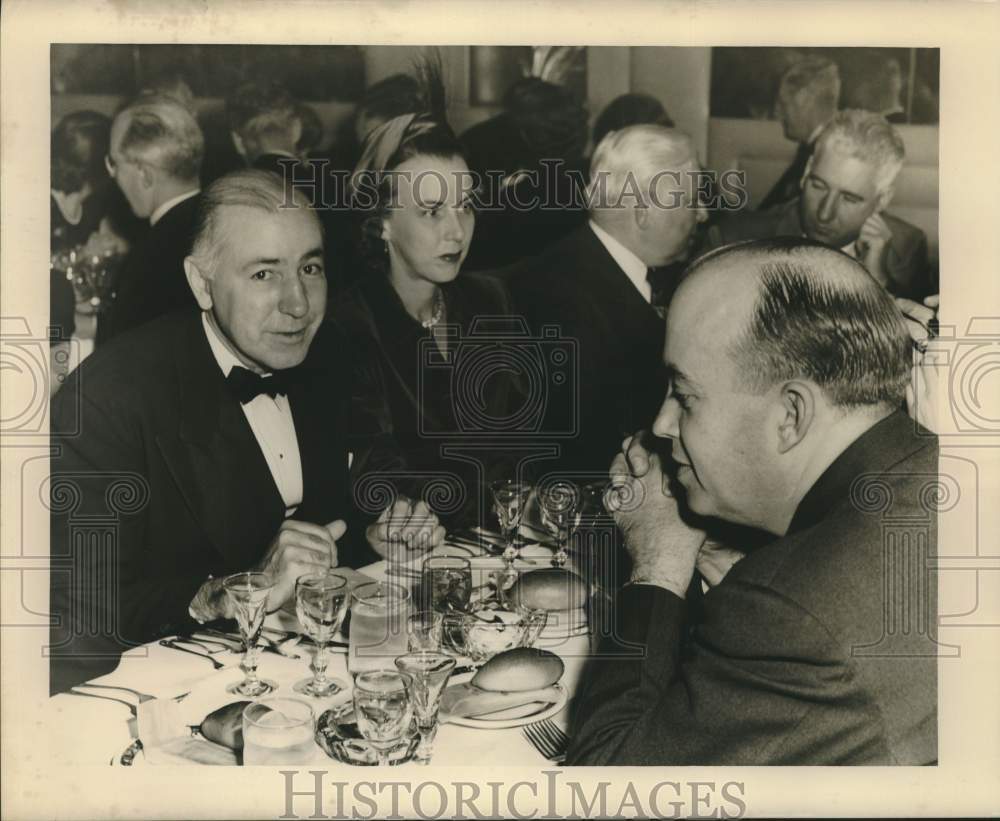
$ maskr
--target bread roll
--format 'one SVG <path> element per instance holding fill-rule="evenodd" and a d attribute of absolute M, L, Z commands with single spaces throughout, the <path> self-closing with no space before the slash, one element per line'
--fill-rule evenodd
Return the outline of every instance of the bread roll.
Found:
<path fill-rule="evenodd" d="M 515 648 L 496 655 L 483 665 L 472 678 L 471 683 L 482 690 L 497 692 L 513 692 L 533 690 L 549 687 L 560 679 L 564 670 L 564 665 L 560 657 L 548 651 L 535 648 Z"/>
<path fill-rule="evenodd" d="M 520 576 L 510 589 L 508 594 L 516 607 L 521 605 L 546 610 L 571 610 L 583 607 L 587 599 L 587 585 L 580 576 L 566 569 L 550 567 L 531 571 Z"/>
<path fill-rule="evenodd" d="M 240 701 L 228 704 L 214 711 L 203 720 L 199 728 L 200 733 L 205 739 L 237 751 L 243 750 L 243 742 L 242 718 L 244 709 L 252 702 Z"/>

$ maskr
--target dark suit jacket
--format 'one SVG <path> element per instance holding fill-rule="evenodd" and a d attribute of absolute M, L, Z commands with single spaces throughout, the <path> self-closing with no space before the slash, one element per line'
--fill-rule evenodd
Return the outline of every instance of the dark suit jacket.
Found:
<path fill-rule="evenodd" d="M 546 385 L 549 417 L 538 439 L 562 445 L 561 467 L 573 472 L 605 474 L 625 435 L 650 425 L 665 395 L 666 383 L 661 359 L 665 330 L 664 320 L 642 297 L 587 224 L 582 226 L 538 256 L 504 270 L 514 301 L 515 310 L 527 316 L 536 334 L 543 337 L 548 326 L 562 345 L 569 341 L 575 350 L 576 366 L 574 377 L 559 383 L 550 380 Z M 561 435 L 569 429 L 573 435 Z"/>
<path fill-rule="evenodd" d="M 936 553 L 936 514 L 925 502 L 937 481 L 937 441 L 899 411 L 868 430 L 839 456 L 801 501 L 787 534 L 743 558 L 705 597 L 688 646 L 682 646 L 682 623 L 688 603 L 664 589 L 646 585 L 627 586 L 618 596 L 618 642 L 605 642 L 605 659 L 591 661 L 575 697 L 568 764 L 599 765 L 928 764 L 936 759 L 936 583 L 926 564 Z"/>
<path fill-rule="evenodd" d="M 120 337 L 88 358 L 70 377 L 53 401 L 52 516 L 51 524 L 53 637 L 52 688 L 58 690 L 112 669 L 122 649 L 192 626 L 187 607 L 206 578 L 249 568 L 260 559 L 284 519 L 285 506 L 239 403 L 232 397 L 209 346 L 198 311 L 187 311 L 167 316 Z M 340 564 L 357 567 L 376 559 L 352 513 L 345 439 L 347 395 L 335 364 L 336 348 L 317 335 L 302 377 L 289 394 L 302 463 L 304 499 L 294 518 L 321 524 L 340 518 L 349 519 L 349 536 L 338 543 Z"/>
<path fill-rule="evenodd" d="M 520 383 L 504 368 L 492 367 L 477 339 L 489 338 L 488 356 L 494 342 L 507 338 L 511 312 L 510 299 L 502 282 L 486 274 L 463 274 L 442 288 L 447 308 L 446 323 L 453 334 L 445 364 L 427 331 L 411 318 L 385 275 L 371 271 L 348 290 L 331 298 L 331 319 L 350 343 L 353 374 L 350 431 L 358 457 L 352 472 L 356 481 L 391 475 L 398 490 L 413 498 L 421 498 L 425 488 L 451 486 L 455 507 L 436 507 L 436 511 L 448 525 L 481 523 L 484 483 L 513 470 L 503 438 L 496 436 L 496 424 L 512 417 L 524 403 Z M 447 448 L 464 450 L 461 458 L 442 452 Z M 483 367 L 469 367 L 478 358 Z"/>
<path fill-rule="evenodd" d="M 927 238 L 920 229 L 884 211 L 881 215 L 891 229 L 892 236 L 883 253 L 882 264 L 890 280 L 887 288 L 893 295 L 911 298 L 918 301 L 931 294 L 931 289 Z M 710 227 L 707 233 L 708 249 L 738 241 L 783 236 L 803 237 L 799 208 L 799 198 L 767 211 L 743 212 L 729 215 Z"/>
<path fill-rule="evenodd" d="M 792 161 L 756 208 L 762 211 L 782 204 L 798 197 L 800 183 L 809 159 L 813 153 L 814 143 L 804 142 L 798 145 L 795 156 Z"/>
<path fill-rule="evenodd" d="M 190 252 L 192 247 L 199 196 L 194 196 L 174 206 L 139 238 L 124 260 L 116 288 L 117 296 L 107 315 L 100 320 L 98 332 L 99 342 L 103 342 L 125 331 L 182 308 L 195 307 L 197 303 L 187 281 L 182 262 Z"/>

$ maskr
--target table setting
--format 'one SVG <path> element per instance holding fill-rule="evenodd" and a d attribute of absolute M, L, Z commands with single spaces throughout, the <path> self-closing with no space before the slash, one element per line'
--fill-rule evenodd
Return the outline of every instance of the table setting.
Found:
<path fill-rule="evenodd" d="M 590 647 L 587 607 L 592 590 L 574 568 L 569 552 L 572 512 L 556 511 L 541 531 L 521 519 L 531 487 L 506 481 L 493 487 L 499 533 L 480 527 L 450 533 L 436 549 L 396 562 L 381 561 L 360 570 L 336 568 L 298 578 L 293 602 L 269 615 L 264 609 L 273 580 L 264 573 L 244 572 L 226 577 L 223 587 L 235 608 L 235 629 L 209 626 L 128 650 L 113 672 L 50 699 L 67 760 L 119 766 L 165 765 L 321 765 L 327 767 L 449 765 L 509 765 L 561 763 L 566 747 L 567 707 Z"/>

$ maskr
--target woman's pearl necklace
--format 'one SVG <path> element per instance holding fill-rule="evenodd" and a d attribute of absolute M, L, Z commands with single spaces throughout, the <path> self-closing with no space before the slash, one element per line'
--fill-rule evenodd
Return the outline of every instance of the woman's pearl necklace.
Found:
<path fill-rule="evenodd" d="M 444 301 L 442 291 L 438 289 L 435 295 L 434 305 L 431 316 L 427 319 L 420 322 L 424 329 L 430 329 L 436 326 L 442 318 L 444 310 Z"/>

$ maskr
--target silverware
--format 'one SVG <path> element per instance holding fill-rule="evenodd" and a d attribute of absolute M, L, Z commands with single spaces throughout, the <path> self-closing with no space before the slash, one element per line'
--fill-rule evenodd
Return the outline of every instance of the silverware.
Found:
<path fill-rule="evenodd" d="M 156 699 L 157 697 L 126 687 L 120 686 L 86 683 L 76 685 L 76 687 L 83 687 L 99 689 L 114 690 L 126 692 L 135 695 L 138 699 L 140 704 Z"/>
<path fill-rule="evenodd" d="M 137 738 L 123 751 L 119 759 L 120 766 L 132 766 L 135 758 L 143 748 L 142 742 Z M 113 758 L 110 765 L 114 765 L 114 760 Z"/>
<path fill-rule="evenodd" d="M 131 713 L 132 717 L 137 718 L 137 705 L 132 702 L 110 696 L 86 692 L 72 688 L 66 692 L 67 694 L 120 703 L 128 707 Z"/>
<path fill-rule="evenodd" d="M 521 732 L 543 757 L 554 763 L 562 763 L 565 759 L 568 742 L 568 737 L 562 729 L 550 719 L 544 719 L 533 724 L 526 725 Z"/>
<path fill-rule="evenodd" d="M 222 669 L 226 666 L 218 661 L 210 655 L 206 653 L 202 653 L 180 645 L 183 639 L 174 640 L 168 639 L 164 639 L 159 642 L 160 645 L 173 649 L 191 654 L 205 659 L 211 662 L 215 669 Z"/>

